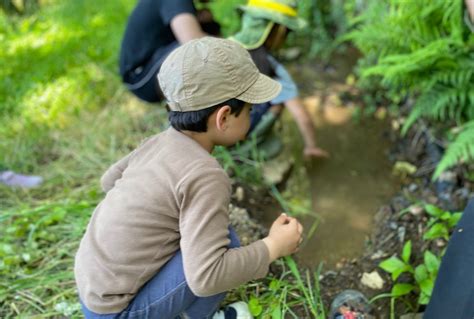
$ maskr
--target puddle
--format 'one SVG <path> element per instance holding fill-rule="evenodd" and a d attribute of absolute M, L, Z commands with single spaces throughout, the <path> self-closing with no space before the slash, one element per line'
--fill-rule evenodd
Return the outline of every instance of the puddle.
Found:
<path fill-rule="evenodd" d="M 303 71 L 309 69 L 318 70 L 318 66 L 297 66 L 302 69 L 296 82 L 307 84 L 302 95 L 316 125 L 318 144 L 332 155 L 329 160 L 318 160 L 306 165 L 306 174 L 294 174 L 297 180 L 292 183 L 305 185 L 312 198 L 312 209 L 319 217 L 319 224 L 312 238 L 308 239 L 298 254 L 299 259 L 305 266 L 316 267 L 321 261 L 330 268 L 343 258 L 353 258 L 361 255 L 366 240 L 371 231 L 374 216 L 380 206 L 387 202 L 399 188 L 398 181 L 391 175 L 392 167 L 387 156 L 390 144 L 384 134 L 390 126 L 385 120 L 365 119 L 358 123 L 352 119 L 352 113 L 355 108 L 350 102 L 340 102 L 339 95 L 352 89 L 344 83 L 348 68 L 344 63 L 342 72 L 336 68 L 334 73 L 324 77 L 319 73 L 318 79 L 314 79 L 316 72 Z M 299 134 L 287 115 L 283 121 L 292 126 L 290 140 L 300 140 Z M 292 154 L 301 160 L 301 147 Z M 307 231 L 314 219 L 306 220 L 305 227 Z"/>

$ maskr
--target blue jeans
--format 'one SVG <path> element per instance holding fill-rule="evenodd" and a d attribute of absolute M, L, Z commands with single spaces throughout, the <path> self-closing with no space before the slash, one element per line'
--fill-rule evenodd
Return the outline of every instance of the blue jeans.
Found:
<path fill-rule="evenodd" d="M 208 297 L 198 297 L 193 294 L 186 281 L 183 267 L 181 250 L 162 267 L 159 272 L 142 287 L 126 309 L 119 313 L 111 314 L 97 314 L 89 310 L 82 303 L 82 310 L 86 319 L 99 318 L 103 319 L 148 318 L 197 318 L 201 319 L 206 318 L 210 318 L 216 311 L 220 303 L 224 298 L 226 293 L 223 293 Z M 240 246 L 240 242 L 234 230 L 229 226 L 230 248 L 235 248 Z"/>
<path fill-rule="evenodd" d="M 451 237 L 445 254 L 442 259 L 438 274 L 430 301 L 424 314 L 424 318 L 428 319 L 461 318 L 474 318 L 474 277 L 473 273 L 474 255 L 474 198 L 472 198 L 465 209 L 462 217 L 455 228 Z"/>

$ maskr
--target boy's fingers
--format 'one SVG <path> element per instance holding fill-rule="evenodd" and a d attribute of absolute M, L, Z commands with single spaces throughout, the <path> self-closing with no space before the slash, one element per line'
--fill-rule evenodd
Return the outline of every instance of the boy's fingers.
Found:
<path fill-rule="evenodd" d="M 281 214 L 281 215 L 277 217 L 276 222 L 278 222 L 280 224 L 285 224 L 287 221 L 289 217 L 284 213 Z"/>
<path fill-rule="evenodd" d="M 298 231 L 300 235 L 303 233 L 303 227 L 298 221 Z"/>
<path fill-rule="evenodd" d="M 299 231 L 298 228 L 298 224 L 299 224 L 297 220 L 295 218 L 291 218 L 288 224 L 291 228 L 292 227 L 293 230 Z"/>

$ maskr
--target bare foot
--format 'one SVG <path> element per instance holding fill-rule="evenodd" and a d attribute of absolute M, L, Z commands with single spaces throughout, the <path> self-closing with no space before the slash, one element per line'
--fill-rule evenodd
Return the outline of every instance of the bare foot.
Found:
<path fill-rule="evenodd" d="M 306 159 L 319 158 L 329 158 L 330 156 L 328 152 L 320 148 L 316 147 L 306 147 L 303 152 Z"/>

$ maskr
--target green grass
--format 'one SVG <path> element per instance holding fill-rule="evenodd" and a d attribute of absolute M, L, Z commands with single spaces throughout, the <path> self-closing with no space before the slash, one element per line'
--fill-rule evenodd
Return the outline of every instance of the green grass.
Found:
<path fill-rule="evenodd" d="M 0 275 L 0 318 L 79 316 L 79 307 L 72 269 L 75 251 L 93 209 L 102 196 L 98 183 L 101 173 L 112 163 L 127 153 L 146 137 L 159 131 L 165 125 L 166 117 L 164 109 L 143 104 L 126 92 L 116 72 L 118 48 L 127 16 L 135 1 L 51 1 L 35 14 L 23 17 L 0 15 L 0 75 L 4 80 L 0 82 L 0 167 L 41 175 L 46 180 L 41 187 L 33 190 L 13 189 L 0 185 Z"/>
<path fill-rule="evenodd" d="M 326 311 L 321 298 L 321 293 L 318 279 L 321 271 L 321 267 L 311 274 L 308 269 L 303 273 L 298 267 L 295 261 L 290 256 L 276 261 L 276 264 L 279 268 L 280 275 L 270 275 L 263 280 L 252 282 L 233 291 L 227 298 L 229 302 L 240 300 L 246 301 L 249 305 L 250 310 L 256 318 L 271 318 L 275 319 L 286 318 L 309 318 L 322 319 L 326 318 Z"/>

